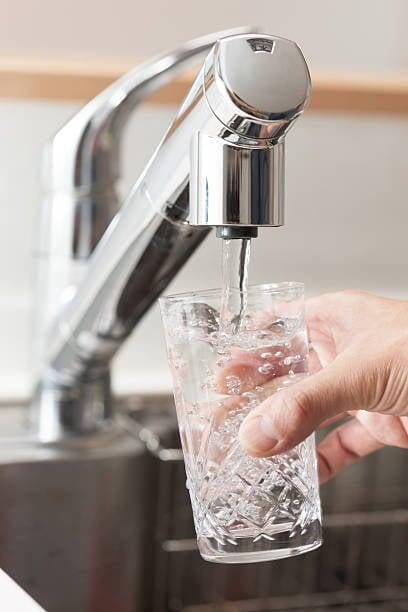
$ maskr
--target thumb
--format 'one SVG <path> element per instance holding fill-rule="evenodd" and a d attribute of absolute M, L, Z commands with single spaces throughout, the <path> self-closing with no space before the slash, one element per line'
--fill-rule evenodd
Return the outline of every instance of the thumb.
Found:
<path fill-rule="evenodd" d="M 284 452 L 294 447 L 319 427 L 319 425 L 328 419 L 357 407 L 362 408 L 367 402 L 367 391 L 365 383 L 367 372 L 362 370 L 357 354 L 353 359 L 343 353 L 327 367 L 302 381 L 275 393 L 248 415 L 242 424 L 239 434 L 240 443 L 246 452 L 256 457 L 265 457 Z"/>

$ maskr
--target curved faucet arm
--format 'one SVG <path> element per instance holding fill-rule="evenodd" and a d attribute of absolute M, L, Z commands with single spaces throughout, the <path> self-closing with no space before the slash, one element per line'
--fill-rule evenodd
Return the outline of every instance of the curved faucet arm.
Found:
<path fill-rule="evenodd" d="M 56 134 L 47 152 L 44 178 L 48 191 L 68 193 L 76 192 L 80 194 L 113 190 L 113 186 L 119 176 L 120 144 L 124 126 L 135 107 L 153 92 L 172 80 L 174 75 L 206 53 L 217 40 L 231 35 L 258 32 L 257 28 L 240 27 L 214 33 L 190 41 L 169 52 L 160 55 L 128 72 L 103 91 L 87 104 Z"/>

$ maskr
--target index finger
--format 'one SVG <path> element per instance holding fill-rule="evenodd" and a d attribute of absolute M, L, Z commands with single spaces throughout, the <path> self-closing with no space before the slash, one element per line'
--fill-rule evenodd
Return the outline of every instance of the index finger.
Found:
<path fill-rule="evenodd" d="M 290 343 L 262 347 L 256 350 L 237 348 L 231 349 L 231 358 L 222 365 L 216 374 L 216 385 L 218 393 L 227 394 L 240 394 L 266 384 L 270 380 L 287 375 L 291 372 L 297 374 L 307 372 L 307 362 L 305 342 L 301 338 L 296 338 Z"/>

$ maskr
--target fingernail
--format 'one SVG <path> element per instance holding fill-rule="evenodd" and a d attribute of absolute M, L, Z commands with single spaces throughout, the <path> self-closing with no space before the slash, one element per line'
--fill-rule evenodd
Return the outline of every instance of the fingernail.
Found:
<path fill-rule="evenodd" d="M 261 415 L 257 415 L 249 418 L 242 424 L 239 434 L 240 443 L 249 454 L 266 454 L 276 446 L 278 442 L 273 436 L 271 431 L 270 422 L 268 418 Z"/>

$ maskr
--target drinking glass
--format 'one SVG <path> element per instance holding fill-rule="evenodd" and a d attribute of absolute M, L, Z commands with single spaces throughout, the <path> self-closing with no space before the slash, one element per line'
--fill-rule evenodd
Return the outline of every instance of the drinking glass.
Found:
<path fill-rule="evenodd" d="M 321 516 L 314 439 L 313 435 L 288 452 L 269 458 L 255 458 L 246 454 L 239 444 L 238 431 L 244 418 L 271 395 L 307 376 L 308 344 L 304 315 L 304 287 L 301 283 L 287 282 L 250 287 L 242 303 L 240 291 L 231 289 L 228 304 L 240 305 L 226 310 L 222 290 L 200 291 L 161 298 L 161 308 L 165 330 L 169 362 L 173 377 L 175 402 L 199 550 L 203 558 L 209 561 L 228 563 L 243 563 L 283 558 L 313 550 L 321 544 Z"/>

